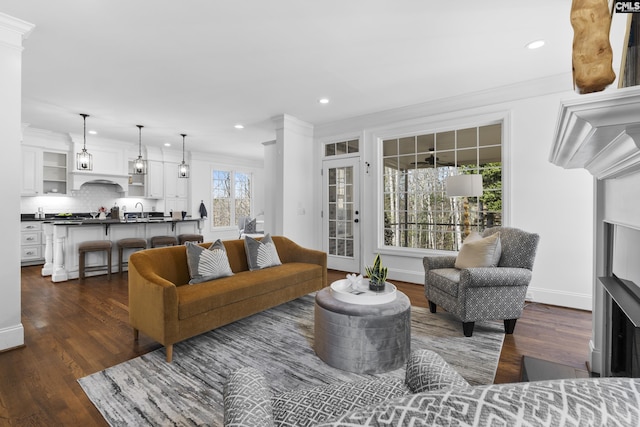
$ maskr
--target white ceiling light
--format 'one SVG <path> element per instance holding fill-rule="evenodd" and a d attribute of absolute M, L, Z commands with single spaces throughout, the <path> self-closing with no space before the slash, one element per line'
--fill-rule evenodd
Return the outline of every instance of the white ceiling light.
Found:
<path fill-rule="evenodd" d="M 88 133 L 92 135 L 96 135 L 97 133 L 97 131 L 93 130 L 89 130 Z"/>
<path fill-rule="evenodd" d="M 244 126 L 241 124 L 237 124 L 233 126 L 237 129 L 244 129 Z"/>
<path fill-rule="evenodd" d="M 545 41 L 543 40 L 537 40 L 530 42 L 525 45 L 526 48 L 531 49 L 531 50 L 540 48 L 545 45 Z"/>
<path fill-rule="evenodd" d="M 172 145 L 169 143 L 164 143 L 165 148 L 166 147 L 170 147 Z"/>
<path fill-rule="evenodd" d="M 327 104 L 331 101 L 327 98 L 321 98 L 317 101 L 321 104 Z"/>

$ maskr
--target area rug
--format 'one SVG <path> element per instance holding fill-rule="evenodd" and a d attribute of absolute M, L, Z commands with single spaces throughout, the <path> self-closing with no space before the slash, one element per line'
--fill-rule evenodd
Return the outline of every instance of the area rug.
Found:
<path fill-rule="evenodd" d="M 375 376 L 389 375 L 404 378 L 404 369 L 373 375 L 351 373 L 330 367 L 320 360 L 313 351 L 314 293 L 298 299 L 174 345 L 173 363 L 165 363 L 165 349 L 160 349 L 78 380 L 87 395 L 111 426 L 223 426 L 223 386 L 229 373 L 243 366 L 256 367 L 265 373 L 274 392 L 341 381 L 350 381 Z M 427 308 L 411 307 L 412 330 L 411 349 L 432 349 L 438 353 L 472 384 L 489 384 L 493 382 L 504 337 L 502 322 L 477 322 L 472 337 L 463 337 L 461 323 L 447 313 L 431 314 Z"/>

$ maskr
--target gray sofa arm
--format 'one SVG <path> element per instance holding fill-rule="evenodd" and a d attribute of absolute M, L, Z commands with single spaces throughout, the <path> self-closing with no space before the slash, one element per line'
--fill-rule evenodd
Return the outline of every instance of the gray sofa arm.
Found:
<path fill-rule="evenodd" d="M 447 268 L 454 268 L 456 256 L 448 256 L 428 256 L 423 258 L 423 264 L 426 274 L 430 270 L 436 269 Z"/>
<path fill-rule="evenodd" d="M 272 411 L 271 396 L 267 382 L 265 378 L 261 372 L 253 368 L 241 368 L 230 375 L 225 385 L 223 393 L 224 400 L 224 425 L 228 427 L 253 427 L 257 426 L 270 427 L 274 426 Z"/>
<path fill-rule="evenodd" d="M 445 388 L 464 388 L 469 387 L 468 382 L 457 372 L 438 354 L 430 350 L 415 350 L 411 354 L 407 364 L 405 382 L 410 389 L 414 393 L 437 390 Z"/>

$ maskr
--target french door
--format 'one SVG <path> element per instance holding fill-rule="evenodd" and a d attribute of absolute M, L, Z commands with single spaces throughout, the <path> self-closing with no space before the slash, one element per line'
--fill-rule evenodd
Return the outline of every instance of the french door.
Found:
<path fill-rule="evenodd" d="M 356 273 L 360 271 L 360 233 L 359 158 L 345 158 L 327 160 L 323 162 L 323 247 L 328 256 L 328 268 Z"/>

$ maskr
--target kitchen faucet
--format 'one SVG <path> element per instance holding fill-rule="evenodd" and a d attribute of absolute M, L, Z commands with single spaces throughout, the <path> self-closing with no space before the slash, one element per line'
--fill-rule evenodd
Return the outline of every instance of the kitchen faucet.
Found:
<path fill-rule="evenodd" d="M 144 218 L 144 212 L 143 203 L 141 202 L 137 202 L 134 207 L 135 208 L 137 208 L 138 205 L 142 206 L 141 207 L 141 218 Z"/>

